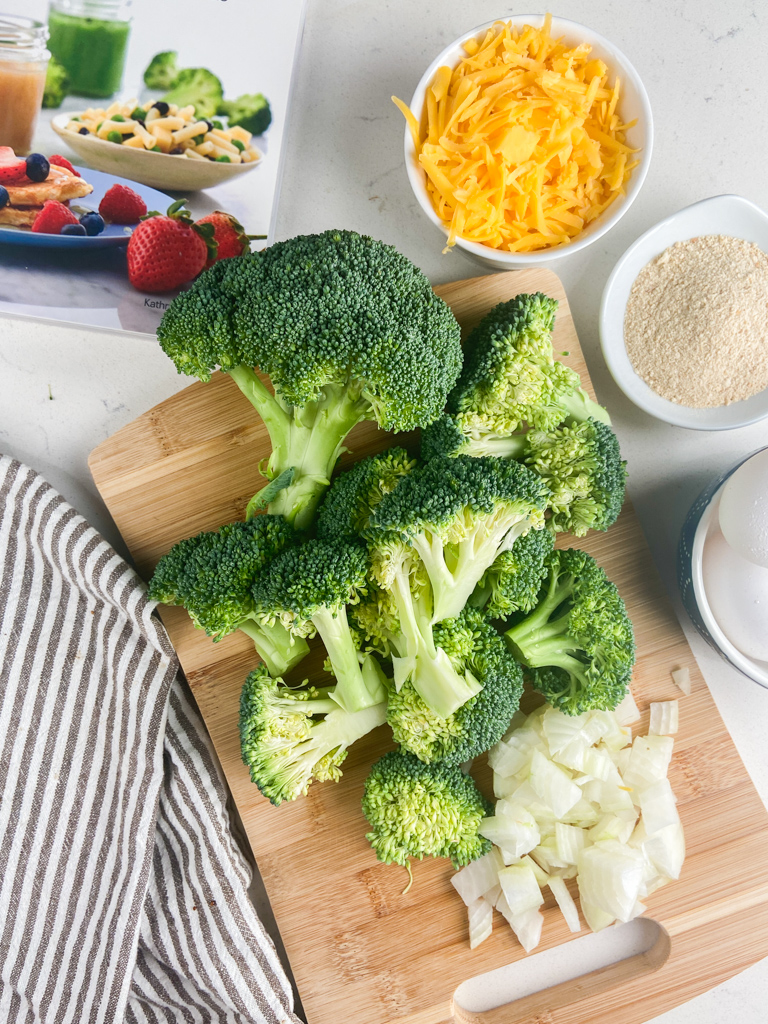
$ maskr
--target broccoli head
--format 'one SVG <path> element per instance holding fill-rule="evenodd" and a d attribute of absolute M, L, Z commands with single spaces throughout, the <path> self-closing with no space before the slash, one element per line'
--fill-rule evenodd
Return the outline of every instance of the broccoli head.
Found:
<path fill-rule="evenodd" d="M 401 479 L 393 491 L 383 498 L 371 518 L 369 532 L 371 536 L 394 534 L 416 551 L 431 584 L 433 622 L 456 617 L 466 605 L 477 584 L 501 552 L 510 548 L 516 539 L 530 529 L 543 527 L 549 492 L 539 476 L 517 462 L 499 459 L 459 456 L 434 458 Z"/>
<path fill-rule="evenodd" d="M 553 705 L 568 714 L 576 715 L 592 709 L 613 709 L 621 702 L 628 689 L 635 657 L 635 645 L 632 625 L 618 591 L 592 557 L 579 549 L 556 550 L 547 558 L 547 573 L 536 609 L 506 632 L 505 637 L 513 654 L 526 668 L 526 679 Z"/>
<path fill-rule="evenodd" d="M 177 51 L 163 51 L 153 56 L 144 72 L 143 80 L 148 89 L 168 90 L 172 87 L 179 73 L 177 62 L 178 56 Z"/>
<path fill-rule="evenodd" d="M 347 619 L 346 606 L 357 602 L 366 588 L 368 559 L 365 549 L 357 545 L 310 540 L 300 547 L 288 548 L 270 563 L 269 572 L 261 575 L 252 590 L 258 619 L 268 626 L 280 624 L 296 636 L 307 637 L 319 634 L 325 646 L 337 683 L 333 697 L 346 711 L 353 712 L 380 702 L 386 694 L 383 678 L 371 656 L 364 658 L 360 656 Z"/>
<path fill-rule="evenodd" d="M 194 106 L 196 118 L 210 118 L 214 115 L 223 97 L 223 89 L 221 81 L 207 68 L 190 68 L 181 70 L 173 79 L 170 89 L 162 98 L 167 104 L 174 104 L 179 107 Z"/>
<path fill-rule="evenodd" d="M 624 500 L 626 480 L 626 464 L 621 458 L 618 440 L 612 429 L 598 420 L 589 419 L 560 427 L 550 432 L 531 430 L 526 436 L 525 462 L 544 479 L 551 491 L 549 526 L 556 531 L 567 531 L 582 537 L 590 529 L 607 530 L 618 518 Z"/>
<path fill-rule="evenodd" d="M 374 764 L 366 781 L 362 808 L 371 828 L 366 837 L 381 861 L 410 868 L 410 858 L 448 857 L 458 869 L 490 851 L 491 844 L 478 833 L 482 818 L 492 813 L 491 806 L 478 790 L 470 776 L 464 775 L 459 767 L 440 763 L 427 765 L 406 751 L 389 752 Z"/>
<path fill-rule="evenodd" d="M 262 93 L 256 94 L 244 94 L 232 101 L 221 100 L 217 108 L 216 113 L 227 117 L 229 126 L 239 125 L 247 131 L 256 136 L 263 134 L 271 124 L 272 116 L 269 102 Z"/>
<path fill-rule="evenodd" d="M 509 551 L 502 552 L 480 582 L 471 599 L 472 606 L 482 607 L 491 618 L 506 619 L 516 611 L 530 612 L 536 605 L 542 583 L 547 573 L 547 559 L 554 547 L 554 535 L 548 529 L 530 531 L 516 540 Z"/>
<path fill-rule="evenodd" d="M 68 94 L 70 87 L 70 79 L 68 70 L 51 55 L 47 68 L 42 103 L 42 108 L 55 108 L 60 106 Z"/>
<path fill-rule="evenodd" d="M 264 470 L 268 480 L 281 483 L 281 490 L 270 492 L 269 512 L 284 514 L 301 529 L 309 525 L 350 430 L 360 421 L 371 418 L 386 430 L 412 430 L 439 417 L 461 365 L 459 326 L 447 305 L 435 296 L 424 274 L 392 247 L 349 231 L 328 231 L 319 235 L 299 236 L 253 254 L 216 263 L 170 304 L 157 333 L 161 345 L 180 371 L 208 380 L 216 366 L 230 374 L 260 415 L 270 435 L 273 450 Z M 275 395 L 266 387 L 254 368 L 271 377 Z"/>
<path fill-rule="evenodd" d="M 318 537 L 328 540 L 335 539 L 353 541 L 363 537 L 369 526 L 372 515 L 385 495 L 390 493 L 401 478 L 411 472 L 418 463 L 403 448 L 395 447 L 363 459 L 334 480 L 319 510 L 316 522 Z"/>
<path fill-rule="evenodd" d="M 436 715 L 421 698 L 408 680 L 399 691 L 390 694 L 387 718 L 397 743 L 426 763 L 439 761 L 450 764 L 461 764 L 490 749 L 505 733 L 518 706 L 523 688 L 523 676 L 520 667 L 511 656 L 503 640 L 482 612 L 468 606 L 458 618 L 441 623 L 434 628 L 435 641 L 447 654 L 456 669 L 462 671 L 468 669 L 482 685 L 482 690 L 446 719 Z"/>
<path fill-rule="evenodd" d="M 265 515 L 249 521 L 226 524 L 217 531 L 204 532 L 176 543 L 160 560 L 149 585 L 149 596 L 153 601 L 185 607 L 196 626 L 216 641 L 238 629 L 248 634 L 271 673 L 280 674 L 297 664 L 308 652 L 306 641 L 293 636 L 279 621 L 269 625 L 256 621 L 254 603 L 251 591 L 255 581 L 277 555 L 296 543 L 296 532 L 282 517 Z"/>
<path fill-rule="evenodd" d="M 386 701 L 353 713 L 345 712 L 333 697 L 333 688 L 286 687 L 281 679 L 274 680 L 262 666 L 249 674 L 241 692 L 239 725 L 242 757 L 253 781 L 274 805 L 306 794 L 312 781 L 338 781 L 349 746 L 386 721 Z"/>

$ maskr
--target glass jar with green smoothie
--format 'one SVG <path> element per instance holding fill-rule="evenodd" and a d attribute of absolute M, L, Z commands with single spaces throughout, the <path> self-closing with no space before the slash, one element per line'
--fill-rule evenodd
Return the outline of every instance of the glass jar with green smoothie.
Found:
<path fill-rule="evenodd" d="M 107 99 L 119 90 L 122 80 L 130 31 L 130 0 L 51 0 L 48 19 L 49 37 L 48 46 L 51 53 L 66 69 L 70 78 L 70 94 Z"/>

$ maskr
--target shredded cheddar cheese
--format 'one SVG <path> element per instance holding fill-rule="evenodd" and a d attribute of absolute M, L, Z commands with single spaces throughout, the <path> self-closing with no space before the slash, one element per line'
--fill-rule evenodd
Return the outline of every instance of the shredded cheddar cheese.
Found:
<path fill-rule="evenodd" d="M 621 194 L 637 162 L 625 139 L 625 130 L 636 122 L 623 124 L 616 109 L 620 101 L 620 80 L 609 85 L 609 70 L 601 60 L 589 59 L 590 47 L 584 43 L 570 49 L 550 35 L 551 15 L 547 15 L 542 29 L 497 21 L 482 39 L 469 39 L 464 45 L 465 55 L 456 68 L 440 67 L 427 91 L 421 121 L 401 100 L 391 97 L 406 118 L 434 209 L 449 229 L 448 246 L 455 245 L 456 236 L 501 250 L 523 252 L 545 249 L 571 241 Z"/>

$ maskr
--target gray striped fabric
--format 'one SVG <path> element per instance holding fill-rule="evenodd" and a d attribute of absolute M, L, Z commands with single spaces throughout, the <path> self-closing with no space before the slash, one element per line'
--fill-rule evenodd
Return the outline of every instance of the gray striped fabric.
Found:
<path fill-rule="evenodd" d="M 203 725 L 178 671 L 175 655 L 138 576 L 40 476 L 10 459 L 0 457 L 0 1021 L 22 1024 L 132 1021 L 295 1023 L 291 990 L 276 953 L 248 898 L 249 870 L 230 832 L 224 781 Z"/>

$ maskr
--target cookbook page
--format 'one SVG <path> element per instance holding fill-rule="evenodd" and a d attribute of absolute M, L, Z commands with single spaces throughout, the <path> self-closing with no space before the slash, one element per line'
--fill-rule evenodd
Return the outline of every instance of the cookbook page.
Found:
<path fill-rule="evenodd" d="M 301 38 L 305 0 L 131 0 L 0 0 L 0 187 L 0 299 L 0 312 L 100 328 L 152 334 L 173 297 L 214 257 L 267 245 L 273 231 L 292 76 Z M 45 74 L 45 61 L 17 42 L 29 29 L 20 19 L 35 19 L 48 29 L 47 49 L 53 56 Z M 181 218 L 140 220 L 145 212 L 165 213 L 176 200 L 186 200 Z"/>

